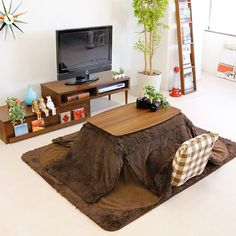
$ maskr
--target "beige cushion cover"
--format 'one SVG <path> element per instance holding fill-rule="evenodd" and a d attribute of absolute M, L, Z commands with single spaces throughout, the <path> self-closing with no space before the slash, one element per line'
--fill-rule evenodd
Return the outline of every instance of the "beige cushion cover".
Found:
<path fill-rule="evenodd" d="M 203 134 L 198 136 L 183 143 L 176 153 L 174 157 L 172 165 L 173 167 L 172 177 L 171 184 L 174 186 L 180 186 L 188 180 L 193 177 L 201 174 L 204 170 L 210 156 L 213 147 L 218 137 L 218 135 L 211 133 L 207 134 Z"/>
<path fill-rule="evenodd" d="M 224 163 L 227 158 L 229 154 L 228 150 L 224 143 L 218 139 L 215 143 L 214 147 L 213 147 L 211 155 L 209 159 L 209 161 L 216 165 L 220 165 L 224 164 Z"/>

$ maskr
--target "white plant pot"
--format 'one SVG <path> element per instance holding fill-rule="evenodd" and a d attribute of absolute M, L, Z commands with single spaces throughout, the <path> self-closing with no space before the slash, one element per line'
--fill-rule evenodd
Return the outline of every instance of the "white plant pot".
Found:
<path fill-rule="evenodd" d="M 120 79 L 125 77 L 125 74 L 121 74 L 117 75 L 113 75 L 113 79 Z"/>
<path fill-rule="evenodd" d="M 161 72 L 157 71 L 154 72 L 157 74 L 153 75 L 145 75 L 141 73 L 138 73 L 138 95 L 141 97 L 143 97 L 145 92 L 144 91 L 144 87 L 150 85 L 150 86 L 154 86 L 157 91 L 160 91 L 160 89 L 162 78 L 163 76 Z"/>

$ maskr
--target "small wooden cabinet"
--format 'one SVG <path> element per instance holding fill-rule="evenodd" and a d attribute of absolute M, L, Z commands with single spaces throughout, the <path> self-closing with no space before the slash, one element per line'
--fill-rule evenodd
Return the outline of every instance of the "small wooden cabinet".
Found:
<path fill-rule="evenodd" d="M 0 107 L 0 137 L 3 142 L 8 143 L 12 143 L 45 133 L 69 126 L 82 122 L 86 121 L 87 118 L 91 116 L 90 107 L 90 100 L 103 96 L 109 96 L 110 100 L 112 94 L 117 93 L 124 91 L 125 93 L 125 103 L 128 104 L 128 91 L 130 87 L 130 78 L 126 77 L 116 80 L 113 79 L 111 71 L 106 72 L 98 73 L 93 76 L 99 77 L 99 80 L 94 82 L 81 84 L 80 85 L 66 86 L 65 83 L 67 81 L 55 81 L 41 84 L 41 89 L 42 95 L 46 101 L 46 96 L 51 96 L 51 97 L 57 109 L 57 113 L 54 117 L 51 113 L 47 118 L 43 113 L 42 116 L 45 122 L 45 128 L 36 132 L 32 132 L 31 121 L 36 120 L 36 114 L 31 111 L 31 107 L 24 105 L 26 110 L 25 121 L 28 125 L 29 133 L 19 136 L 15 136 L 14 132 L 14 128 L 11 123 L 8 116 L 8 110 L 7 105 Z M 71 114 L 73 110 L 82 107 L 85 109 L 85 118 L 78 120 L 73 120 L 73 114 L 72 116 L 72 120 L 66 123 L 60 123 L 60 113 L 71 111 Z M 68 96 L 74 96 L 81 93 L 89 93 L 89 96 L 79 99 L 79 98 L 72 101 L 68 101 Z M 122 83 L 123 87 L 102 92 L 101 91 L 102 88 L 111 88 L 109 87 Z"/>

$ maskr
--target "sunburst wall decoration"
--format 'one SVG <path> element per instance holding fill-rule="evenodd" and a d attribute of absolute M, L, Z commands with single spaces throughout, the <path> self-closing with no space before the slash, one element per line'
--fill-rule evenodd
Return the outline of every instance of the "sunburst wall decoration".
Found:
<path fill-rule="evenodd" d="M 14 38 L 15 39 L 16 39 L 14 31 L 14 29 L 17 29 L 23 33 L 24 33 L 22 29 L 16 24 L 20 23 L 28 23 L 20 20 L 18 20 L 18 17 L 26 13 L 27 12 L 17 13 L 17 11 L 23 2 L 21 2 L 13 11 L 12 8 L 13 5 L 12 0 L 11 0 L 8 11 L 6 5 L 3 0 L 1 0 L 3 9 L 3 11 L 0 10 L 0 23 L 2 23 L 0 30 L 1 32 L 5 27 L 5 40 L 7 37 L 9 29 L 10 30 Z"/>

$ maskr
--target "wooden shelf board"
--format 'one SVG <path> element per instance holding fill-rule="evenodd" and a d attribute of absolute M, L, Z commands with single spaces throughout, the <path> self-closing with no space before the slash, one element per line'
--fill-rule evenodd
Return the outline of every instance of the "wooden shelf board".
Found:
<path fill-rule="evenodd" d="M 64 107 L 70 105 L 81 104 L 79 103 L 85 102 L 89 100 L 92 100 L 90 99 L 94 96 L 88 96 L 90 97 L 75 100 L 74 101 L 64 102 L 62 103 L 60 107 Z"/>
<path fill-rule="evenodd" d="M 195 43 L 193 42 L 189 43 L 184 43 L 182 44 L 183 46 L 192 45 Z"/>
<path fill-rule="evenodd" d="M 192 24 L 192 21 L 190 20 L 181 20 L 180 23 L 183 24 L 188 24 L 186 23 L 191 24 Z"/>
<path fill-rule="evenodd" d="M 116 93 L 125 92 L 123 91 L 128 91 L 129 88 L 121 88 L 123 89 L 118 89 L 107 92 L 101 93 L 95 96 L 97 97 L 101 97 L 111 95 Z"/>
<path fill-rule="evenodd" d="M 41 86 L 45 86 L 49 89 L 53 90 L 56 93 L 61 95 L 61 96 L 65 95 L 69 95 L 75 93 L 76 93 L 87 90 L 85 91 L 87 91 L 91 89 L 94 89 L 101 86 L 110 84 L 122 82 L 130 79 L 127 76 L 118 80 L 112 79 L 112 72 L 110 71 L 104 71 L 106 72 L 102 72 L 96 73 L 95 72 L 94 77 L 99 77 L 100 79 L 94 82 L 81 84 L 78 85 L 68 86 L 65 85 L 66 80 L 56 81 L 41 84 Z"/>
<path fill-rule="evenodd" d="M 196 91 L 194 88 L 190 88 L 186 90 L 185 88 L 185 92 L 184 95 L 187 95 Z"/>
<path fill-rule="evenodd" d="M 183 67 L 183 71 L 188 69 L 195 68 L 195 66 L 191 66 L 187 67 Z"/>
<path fill-rule="evenodd" d="M 58 124 L 47 127 L 44 128 L 44 129 L 34 132 L 32 132 L 22 135 L 10 138 L 9 137 L 9 142 L 12 143 L 23 140 L 27 138 L 33 137 L 46 133 L 53 131 L 73 125 L 86 121 L 86 118 L 83 118 L 79 120 L 73 120 L 67 123 L 58 123 Z"/>
<path fill-rule="evenodd" d="M 114 90 L 107 92 L 101 93 L 96 95 L 92 95 L 86 98 L 78 99 L 74 101 L 67 102 L 63 102 L 61 106 L 62 107 L 70 105 L 77 104 L 78 102 L 80 103 L 84 101 L 86 101 L 100 97 L 113 94 L 118 93 L 125 91 L 128 91 L 129 88 L 125 87 L 127 88 L 123 88 Z"/>

